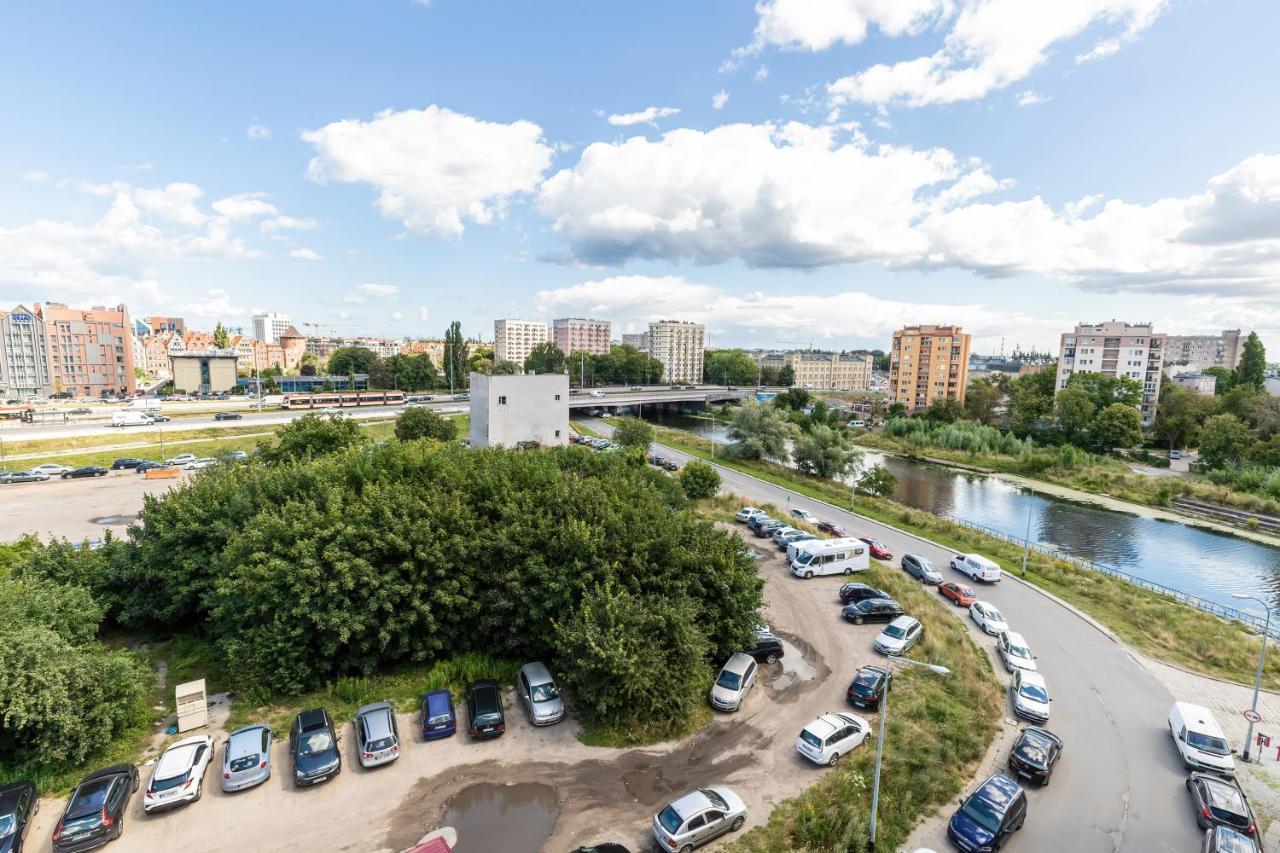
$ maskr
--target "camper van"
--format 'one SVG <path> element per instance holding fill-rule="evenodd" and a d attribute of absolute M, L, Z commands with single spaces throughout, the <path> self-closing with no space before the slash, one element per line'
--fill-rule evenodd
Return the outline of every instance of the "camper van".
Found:
<path fill-rule="evenodd" d="M 1235 771 L 1231 748 L 1212 714 L 1207 708 L 1184 702 L 1174 702 L 1169 713 L 1168 725 L 1176 747 L 1187 768 L 1194 771 L 1205 771 L 1233 777 Z"/>
<path fill-rule="evenodd" d="M 798 553 L 791 564 L 792 574 L 806 579 L 822 575 L 848 574 L 869 569 L 868 545 L 858 539 L 809 540 L 799 543 Z"/>
<path fill-rule="evenodd" d="M 123 411 L 117 411 L 112 413 L 111 424 L 114 427 L 143 426 L 150 424 L 151 420 L 148 416 L 148 412 L 137 410 L 125 410 Z"/>
<path fill-rule="evenodd" d="M 788 565 L 792 564 L 800 555 L 806 546 L 813 545 L 837 543 L 846 543 L 854 546 L 865 545 L 861 540 L 850 537 L 841 537 L 843 538 L 799 540 L 788 543 L 786 550 L 786 560 Z"/>

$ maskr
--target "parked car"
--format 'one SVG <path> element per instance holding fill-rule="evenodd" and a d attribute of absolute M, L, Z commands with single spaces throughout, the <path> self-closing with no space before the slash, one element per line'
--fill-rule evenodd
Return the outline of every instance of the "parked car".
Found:
<path fill-rule="evenodd" d="M 33 823 L 32 819 L 39 809 L 39 796 L 37 786 L 32 781 L 20 781 L 0 786 L 0 853 L 21 853 Z"/>
<path fill-rule="evenodd" d="M 198 458 L 188 463 L 183 467 L 187 470 L 198 470 L 212 467 L 218 464 L 218 460 L 210 457 Z"/>
<path fill-rule="evenodd" d="M 139 772 L 133 765 L 119 764 L 88 774 L 73 790 L 51 837 L 54 851 L 81 851 L 95 848 L 120 837 L 124 831 L 124 821 L 130 796 L 139 788 Z"/>
<path fill-rule="evenodd" d="M 1175 449 L 1168 451 L 1168 458 L 1172 460 L 1173 459 L 1179 459 L 1183 458 L 1184 453 L 1180 450 Z"/>
<path fill-rule="evenodd" d="M 1034 656 L 1024 638 L 1019 633 L 1006 630 L 1000 633 L 997 638 L 997 648 L 1007 671 L 1012 672 L 1016 670 L 1035 671 L 1037 667 Z"/>
<path fill-rule="evenodd" d="M 495 680 L 481 680 L 470 683 L 467 692 L 467 702 L 469 718 L 469 732 L 472 739 L 490 739 L 500 737 L 505 731 L 505 720 L 499 686 Z"/>
<path fill-rule="evenodd" d="M 999 610 L 994 605 L 984 601 L 974 601 L 968 609 L 972 620 L 988 634 L 997 636 L 1001 633 L 1008 630 L 1008 626 Z"/>
<path fill-rule="evenodd" d="M 271 748 L 274 738 L 269 726 L 259 724 L 253 724 L 236 729 L 227 737 L 223 750 L 221 789 L 225 792 L 245 790 L 268 780 L 271 774 Z"/>
<path fill-rule="evenodd" d="M 870 537 L 858 537 L 867 544 L 872 557 L 882 560 L 891 560 L 893 555 L 890 549 L 878 540 Z"/>
<path fill-rule="evenodd" d="M 49 475 L 35 470 L 29 471 L 13 471 L 4 473 L 0 478 L 0 482 L 11 484 L 34 482 L 42 482 L 50 479 Z"/>
<path fill-rule="evenodd" d="M 881 622 L 888 623 L 903 615 L 903 608 L 898 602 L 887 598 L 874 598 L 862 600 L 856 603 L 845 606 L 841 612 L 844 619 L 857 625 L 861 625 L 867 622 Z"/>
<path fill-rule="evenodd" d="M 621 844 L 610 842 L 603 843 L 575 848 L 571 853 L 632 853 L 629 849 Z"/>
<path fill-rule="evenodd" d="M 817 541 L 818 537 L 806 532 L 800 531 L 795 531 L 786 536 L 778 543 L 781 551 L 787 551 L 789 546 L 798 542 L 813 541 Z"/>
<path fill-rule="evenodd" d="M 775 531 L 785 526 L 782 521 L 773 520 L 769 520 L 760 523 L 755 526 L 754 530 L 757 537 L 764 538 L 771 537 Z"/>
<path fill-rule="evenodd" d="M 797 739 L 796 748 L 799 753 L 814 763 L 831 766 L 836 764 L 840 758 L 862 744 L 868 737 L 870 727 L 866 720 L 851 713 L 826 713 L 804 726 Z"/>
<path fill-rule="evenodd" d="M 747 527 L 755 533 L 761 525 L 765 523 L 770 522 L 782 524 L 766 514 L 762 512 L 754 515 L 747 520 Z"/>
<path fill-rule="evenodd" d="M 1215 774 L 1196 771 L 1189 775 L 1186 784 L 1196 811 L 1196 820 L 1201 829 L 1209 829 L 1216 826 L 1226 826 L 1246 836 L 1256 837 L 1257 827 L 1248 800 L 1243 791 L 1234 780 L 1225 779 Z"/>
<path fill-rule="evenodd" d="M 353 722 L 357 743 L 357 752 L 361 766 L 367 768 L 390 763 L 400 758 L 400 743 L 394 708 L 388 703 L 384 701 L 364 705 L 357 709 Z"/>
<path fill-rule="evenodd" d="M 980 555 L 972 554 L 957 554 L 952 557 L 950 564 L 951 568 L 967 575 L 973 580 L 993 583 L 999 582 L 1002 576 L 1002 571 L 998 564 Z"/>
<path fill-rule="evenodd" d="M 653 822 L 653 832 L 658 845 L 668 853 L 682 853 L 707 843 L 725 833 L 739 830 L 745 822 L 746 808 L 741 799 L 726 786 L 694 790 L 669 804 L 656 815 Z"/>
<path fill-rule="evenodd" d="M 750 655 L 739 652 L 732 655 L 721 669 L 709 693 L 710 702 L 713 708 L 723 711 L 737 711 L 750 688 L 755 684 L 758 664 Z"/>
<path fill-rule="evenodd" d="M 249 459 L 249 455 L 243 450 L 235 450 L 227 454 L 226 458 L 228 461 L 239 462 L 247 462 Z"/>
<path fill-rule="evenodd" d="M 108 473 L 108 469 L 98 466 L 84 466 L 64 472 L 60 475 L 60 479 L 72 479 L 104 476 Z"/>
<path fill-rule="evenodd" d="M 424 740 L 442 739 L 454 735 L 456 731 L 456 713 L 450 691 L 446 689 L 436 689 L 423 694 L 420 701 L 420 721 Z"/>
<path fill-rule="evenodd" d="M 237 412 L 217 412 L 214 417 L 214 421 L 239 420 L 243 418 L 242 414 Z"/>
<path fill-rule="evenodd" d="M 763 510 L 752 507 L 742 507 L 735 515 L 736 520 L 743 523 L 747 522 L 752 518 L 758 515 L 763 515 L 767 514 Z"/>
<path fill-rule="evenodd" d="M 669 459 L 664 459 L 662 466 L 666 471 L 673 472 L 680 470 L 680 465 L 675 460 Z"/>
<path fill-rule="evenodd" d="M 916 554 L 905 554 L 901 560 L 901 567 L 911 576 L 925 583 L 933 585 L 941 584 L 943 580 L 942 576 L 928 559 Z"/>
<path fill-rule="evenodd" d="M 59 476 L 73 470 L 70 466 L 54 463 L 46 463 L 29 469 L 33 472 L 41 473 L 47 475 L 48 477 Z"/>
<path fill-rule="evenodd" d="M 847 530 L 842 526 L 833 522 L 825 521 L 821 521 L 816 524 L 817 529 L 822 532 L 831 534 L 836 537 L 847 537 Z"/>
<path fill-rule="evenodd" d="M 136 458 L 120 458 L 113 461 L 111 468 L 113 470 L 124 470 L 137 468 L 144 461 Z"/>
<path fill-rule="evenodd" d="M 847 689 L 847 700 L 852 704 L 859 707 L 876 710 L 886 693 L 891 687 L 892 675 L 890 667 L 864 666 L 857 670 L 851 683 Z"/>
<path fill-rule="evenodd" d="M 563 719 L 565 710 L 559 689 L 546 666 L 540 662 L 532 662 L 524 665 L 517 676 L 516 691 L 528 714 L 531 722 L 536 726 L 552 725 Z"/>
<path fill-rule="evenodd" d="M 773 664 L 783 657 L 786 652 L 780 638 L 768 633 L 758 633 L 755 640 L 755 644 L 744 652 L 759 662 Z"/>
<path fill-rule="evenodd" d="M 309 786 L 329 780 L 341 772 L 341 754 L 339 746 L 340 738 L 327 711 L 320 707 L 301 712 L 295 717 L 290 734 L 290 749 L 296 786 Z"/>
<path fill-rule="evenodd" d="M 781 545 L 784 550 L 786 546 L 786 537 L 792 534 L 799 534 L 803 532 L 793 527 L 784 525 L 773 530 L 770 537 L 775 545 Z"/>
<path fill-rule="evenodd" d="M 968 607 L 976 601 L 976 595 L 970 587 L 953 582 L 946 582 L 939 585 L 938 590 L 940 594 L 947 598 L 955 605 Z"/>
<path fill-rule="evenodd" d="M 192 462 L 196 461 L 197 457 L 191 453 L 183 453 L 170 458 L 165 461 L 165 464 L 171 466 L 184 466 Z"/>
<path fill-rule="evenodd" d="M 1014 671 L 1009 690 L 1013 700 L 1015 714 L 1038 723 L 1046 723 L 1050 716 L 1050 699 L 1044 677 L 1037 672 L 1032 672 L 1018 669 Z"/>
<path fill-rule="evenodd" d="M 890 656 L 906 654 L 923 636 L 923 625 L 913 617 L 903 615 L 898 617 L 884 628 L 874 642 L 875 650 Z"/>
<path fill-rule="evenodd" d="M 1061 755 L 1063 745 L 1061 739 L 1048 730 L 1036 726 L 1022 729 L 1010 752 L 1009 761 L 1009 768 L 1017 777 L 1030 779 L 1045 786 L 1050 781 L 1054 767 Z"/>
<path fill-rule="evenodd" d="M 162 468 L 175 467 L 167 461 L 164 462 L 145 460 L 134 466 L 135 473 L 145 473 L 145 471 Z"/>
<path fill-rule="evenodd" d="M 1225 826 L 1216 826 L 1206 831 L 1202 844 L 1201 853 L 1260 853 L 1260 847 L 1253 839 Z"/>
<path fill-rule="evenodd" d="M 962 851 L 994 851 L 1002 847 L 1012 833 L 1021 828 L 1025 820 L 1027 805 L 1025 790 L 1014 780 L 1002 773 L 996 773 L 965 799 L 949 821 L 947 831 L 948 836 Z"/>
<path fill-rule="evenodd" d="M 819 520 L 815 514 L 807 510 L 799 508 L 792 508 L 790 514 L 805 522 L 812 524 L 817 524 Z"/>
<path fill-rule="evenodd" d="M 854 604 L 860 601 L 870 599 L 891 599 L 890 593 L 863 583 L 845 583 L 839 588 L 838 595 L 842 604 Z"/>
<path fill-rule="evenodd" d="M 212 762 L 214 749 L 213 739 L 205 734 L 182 739 L 169 746 L 157 760 L 143 797 L 144 812 L 152 813 L 199 800 L 202 796 L 205 776 Z"/>
<path fill-rule="evenodd" d="M 1204 707 L 1184 702 L 1175 702 L 1171 707 L 1168 720 L 1168 727 L 1184 764 L 1191 770 L 1203 770 L 1229 776 L 1235 772 L 1231 749 L 1222 731 L 1210 711 Z"/>

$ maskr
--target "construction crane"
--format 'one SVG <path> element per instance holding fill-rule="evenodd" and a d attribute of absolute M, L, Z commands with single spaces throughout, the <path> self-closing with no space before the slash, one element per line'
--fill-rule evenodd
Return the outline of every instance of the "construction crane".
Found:
<path fill-rule="evenodd" d="M 799 349 L 804 348 L 802 349 L 813 350 L 813 340 L 811 339 L 807 341 L 774 341 L 775 345 Z"/>

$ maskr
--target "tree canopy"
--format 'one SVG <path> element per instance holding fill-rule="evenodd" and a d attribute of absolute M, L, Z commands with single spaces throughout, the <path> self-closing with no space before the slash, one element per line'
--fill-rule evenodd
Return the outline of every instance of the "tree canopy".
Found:
<path fill-rule="evenodd" d="M 408 408 L 397 417 L 395 423 L 395 435 L 399 441 L 409 441 L 426 438 L 441 441 L 452 441 L 456 437 L 457 423 L 454 419 L 445 418 L 427 408 Z"/>
<path fill-rule="evenodd" d="M 738 385 L 755 385 L 760 369 L 747 353 L 740 349 L 709 349 L 704 352 L 704 368 L 703 381 L 709 384 Z"/>
<path fill-rule="evenodd" d="M 313 412 L 291 421 L 276 432 L 274 444 L 269 438 L 259 442 L 259 456 L 268 463 L 293 462 L 306 460 L 365 443 L 368 439 L 357 423 L 350 418 L 339 416 L 328 416 Z"/>
<path fill-rule="evenodd" d="M 567 366 L 567 356 L 552 341 L 544 341 L 534 346 L 524 362 L 523 367 L 527 373 L 546 374 L 562 374 L 566 372 Z"/>
<path fill-rule="evenodd" d="M 650 424 L 636 417 L 620 417 L 613 421 L 612 440 L 623 448 L 647 450 L 654 438 L 654 430 Z"/>
<path fill-rule="evenodd" d="M 326 370 L 329 375 L 340 376 L 346 376 L 352 374 L 369 374 L 378 363 L 379 357 L 370 349 L 358 346 L 344 346 L 337 348 L 332 352 L 328 361 Z"/>
<path fill-rule="evenodd" d="M 1266 373 L 1266 358 L 1265 349 L 1256 332 L 1251 331 L 1244 343 L 1240 362 L 1237 370 L 1238 382 L 1260 390 L 1265 387 Z"/>
<path fill-rule="evenodd" d="M 805 473 L 828 479 L 834 479 L 844 476 L 861 461 L 862 452 L 852 444 L 842 431 L 824 424 L 818 424 L 801 433 L 795 440 L 792 452 L 797 468 Z"/>
<path fill-rule="evenodd" d="M 727 448 L 728 453 L 742 459 L 772 459 L 785 463 L 790 457 L 787 443 L 797 431 L 778 407 L 762 405 L 752 400 L 746 400 L 734 414 L 729 426 L 728 435 L 732 442 Z"/>

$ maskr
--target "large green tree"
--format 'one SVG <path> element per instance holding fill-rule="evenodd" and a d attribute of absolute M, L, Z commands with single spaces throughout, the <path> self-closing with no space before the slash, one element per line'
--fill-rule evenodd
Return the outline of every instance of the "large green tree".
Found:
<path fill-rule="evenodd" d="M 469 384 L 469 369 L 475 369 L 479 372 L 483 372 L 469 363 L 468 347 L 461 331 L 460 322 L 455 320 L 451 322 L 445 333 L 443 342 L 444 350 L 441 371 L 444 385 L 456 389 L 466 389 Z M 491 350 L 488 357 L 492 358 Z"/>
<path fill-rule="evenodd" d="M 216 323 L 213 335 L 213 346 L 219 349 L 226 349 L 230 347 L 230 337 L 228 332 L 220 321 Z"/>
<path fill-rule="evenodd" d="M 288 423 L 275 433 L 274 440 L 264 439 L 260 441 L 258 452 L 262 459 L 269 463 L 278 463 L 302 461 L 366 443 L 368 438 L 354 420 L 339 415 L 327 416 L 316 413 L 310 413 Z"/>
<path fill-rule="evenodd" d="M 1239 383 L 1251 386 L 1260 390 L 1265 389 L 1266 373 L 1266 358 L 1265 349 L 1256 332 L 1251 331 L 1245 341 L 1237 373 Z"/>
<path fill-rule="evenodd" d="M 351 374 L 370 374 L 378 364 L 379 358 L 371 349 L 357 346 L 346 346 L 335 349 L 328 360 L 326 371 L 329 375 L 340 376 L 347 376 Z"/>
<path fill-rule="evenodd" d="M 1083 388 L 1088 394 L 1096 410 L 1101 411 L 1114 402 L 1136 407 L 1141 403 L 1143 392 L 1142 383 L 1128 376 L 1107 376 L 1101 373 L 1089 371 L 1073 373 L 1068 382 L 1068 387 L 1077 386 Z"/>
<path fill-rule="evenodd" d="M 1047 366 L 1038 371 L 1018 377 L 1010 383 L 1008 409 L 1009 424 L 1014 431 L 1024 436 L 1036 430 L 1042 421 L 1049 419 L 1053 415 L 1056 377 L 1056 366 Z"/>
<path fill-rule="evenodd" d="M 370 372 L 370 383 L 372 387 L 397 389 L 407 391 L 423 390 L 433 388 L 438 382 L 438 376 L 429 355 L 424 353 L 413 355 L 395 355 L 379 359 Z"/>
<path fill-rule="evenodd" d="M 1241 464 L 1256 442 L 1255 435 L 1247 424 L 1233 414 L 1220 414 L 1208 418 L 1201 429 L 1199 445 L 1201 463 L 1211 469 L 1235 468 Z"/>
<path fill-rule="evenodd" d="M 1237 382 L 1237 373 L 1232 369 L 1220 366 L 1211 366 L 1203 370 L 1204 374 L 1215 378 L 1215 386 L 1214 393 L 1219 396 L 1223 395 L 1234 388 Z"/>
<path fill-rule="evenodd" d="M 620 417 L 613 422 L 612 440 L 623 448 L 632 449 L 647 450 L 654 438 L 654 430 L 650 424 L 636 417 Z"/>
<path fill-rule="evenodd" d="M 525 360 L 523 366 L 526 373 L 541 374 L 562 374 L 566 372 L 567 366 L 567 356 L 552 341 L 544 341 L 534 346 Z"/>
<path fill-rule="evenodd" d="M 1097 410 L 1095 403 L 1087 388 L 1082 384 L 1068 383 L 1067 387 L 1058 393 L 1054 401 L 1054 408 L 1057 425 L 1067 439 L 1074 443 L 1086 433 Z"/>
<path fill-rule="evenodd" d="M 964 404 L 964 413 L 970 419 L 988 425 L 993 425 L 996 420 L 996 410 L 1003 397 L 1003 392 L 991 379 L 984 377 L 973 380 L 967 387 Z"/>
<path fill-rule="evenodd" d="M 704 368 L 703 381 L 709 384 L 736 385 L 756 384 L 759 369 L 756 363 L 742 349 L 709 349 L 704 352 Z"/>
<path fill-rule="evenodd" d="M 1112 403 L 1097 413 L 1088 428 L 1090 443 L 1099 451 L 1108 451 L 1114 448 L 1132 448 L 1142 441 L 1142 421 L 1140 411 L 1133 406 L 1120 403 Z"/>
<path fill-rule="evenodd" d="M 515 375 L 519 373 L 522 368 L 514 362 L 506 360 L 495 361 L 489 371 L 490 375 L 498 376 L 507 375 Z"/>
<path fill-rule="evenodd" d="M 789 458 L 788 441 L 794 436 L 796 429 L 778 407 L 762 405 L 751 400 L 746 400 L 735 413 L 729 425 L 728 436 L 734 442 L 726 448 L 729 454 L 742 459 L 772 459 L 785 463 Z"/>
<path fill-rule="evenodd" d="M 964 408 L 957 400 L 951 397 L 939 397 L 927 406 L 922 414 L 925 419 L 933 423 L 954 423 L 964 415 Z"/>
<path fill-rule="evenodd" d="M 712 497 L 717 494 L 721 484 L 721 477 L 717 470 L 712 466 L 697 460 L 691 460 L 681 469 L 678 480 L 686 496 L 693 501 Z"/>
<path fill-rule="evenodd" d="M 408 408 L 396 418 L 394 430 L 399 441 L 409 441 L 426 438 L 441 441 L 452 441 L 456 436 L 457 422 L 453 419 L 443 417 L 429 409 L 419 407 Z"/>
<path fill-rule="evenodd" d="M 1203 395 L 1172 382 L 1164 382 L 1161 389 L 1153 431 L 1171 450 L 1194 445 L 1200 426 L 1213 409 L 1214 398 Z"/>
<path fill-rule="evenodd" d="M 851 443 L 842 431 L 819 423 L 795 439 L 792 453 L 797 467 L 801 471 L 821 478 L 834 479 L 844 476 L 861 462 L 862 452 Z"/>

